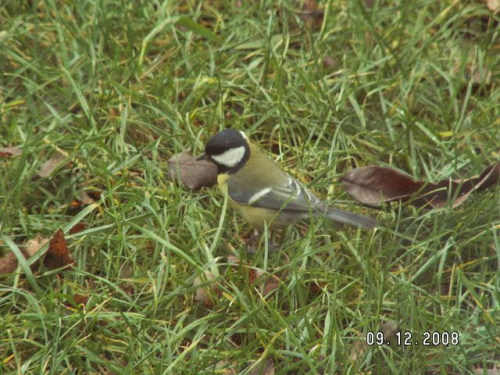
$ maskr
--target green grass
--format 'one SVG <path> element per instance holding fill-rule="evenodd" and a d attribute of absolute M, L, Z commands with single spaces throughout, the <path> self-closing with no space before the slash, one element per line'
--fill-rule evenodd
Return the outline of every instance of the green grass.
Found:
<path fill-rule="evenodd" d="M 0 147 L 21 146 L 22 156 L 0 160 L 0 252 L 4 254 L 39 234 L 49 238 L 59 227 L 64 229 L 76 267 L 60 276 L 50 272 L 18 272 L 0 279 L 0 374 L 249 374 L 271 358 L 276 374 L 393 373 L 470 374 L 500 363 L 500 191 L 497 187 L 475 195 L 456 209 L 420 210 L 408 205 L 373 210 L 361 208 L 346 195 L 337 179 L 348 169 L 369 164 L 392 166 L 428 181 L 474 175 L 498 160 L 500 145 L 500 19 L 481 2 L 378 1 L 373 9 L 364 9 L 362 1 L 330 1 L 319 24 L 301 15 L 301 1 L 258 2 L 246 1 L 183 2 L 57 1 L 6 2 L 0 10 Z M 385 226 L 374 232 L 347 228 L 339 231 L 323 219 L 290 228 L 279 251 L 269 250 L 264 243 L 249 253 L 243 237 L 251 230 L 229 209 L 221 222 L 222 199 L 209 188 L 195 194 L 166 180 L 167 158 L 187 148 L 198 154 L 210 135 L 228 126 L 242 129 L 320 196 L 344 207 L 379 219 Z M 460 345 L 401 347 L 396 345 L 364 348 L 356 360 L 352 354 L 357 342 L 386 322 L 394 322 L 419 340 L 424 331 L 459 332 Z M 59 149 L 68 153 L 71 163 L 44 179 L 34 178 L 38 168 Z M 101 200 L 76 215 L 67 208 L 82 190 L 102 190 Z M 277 276 L 281 282 L 268 297 L 249 278 L 249 268 L 261 269 L 266 277 Z M 209 291 L 214 305 L 208 307 L 196 300 L 196 277 L 207 287 L 216 283 L 219 289 Z M 80 220 L 88 224 L 87 230 L 69 236 L 68 230 Z M 85 307 L 70 307 L 78 294 L 91 296 Z M 228 264 L 228 255 L 236 255 L 244 264 Z M 202 276 L 207 270 L 217 275 L 211 282 Z M 491 73 L 485 80 L 477 72 Z"/>

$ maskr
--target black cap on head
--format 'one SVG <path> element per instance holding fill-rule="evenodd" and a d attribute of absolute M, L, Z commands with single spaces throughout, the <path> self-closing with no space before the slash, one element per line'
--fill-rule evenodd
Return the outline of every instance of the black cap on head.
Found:
<path fill-rule="evenodd" d="M 218 165 L 219 173 L 234 173 L 244 165 L 250 156 L 250 150 L 247 138 L 243 133 L 234 129 L 226 129 L 221 131 L 210 138 L 205 147 L 205 155 Z"/>
<path fill-rule="evenodd" d="M 205 153 L 210 156 L 214 155 L 218 155 L 222 154 L 228 150 L 247 145 L 247 140 L 241 132 L 234 129 L 226 129 L 219 132 L 210 138 L 206 145 L 205 149 Z"/>

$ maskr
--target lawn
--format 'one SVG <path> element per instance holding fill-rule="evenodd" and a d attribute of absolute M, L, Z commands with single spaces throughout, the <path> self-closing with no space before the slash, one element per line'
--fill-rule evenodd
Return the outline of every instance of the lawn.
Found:
<path fill-rule="evenodd" d="M 422 181 L 468 178 L 500 160 L 500 10 L 492 10 L 494 1 L 373 1 L 288 1 L 117 1 L 4 1 L 0 15 L 0 262 L 14 261 L 14 268 L 0 277 L 0 374 L 498 374 L 500 370 L 500 190 L 498 185 L 471 195 L 462 205 L 430 209 L 409 203 L 366 208 L 347 194 L 340 181 L 344 172 L 366 165 L 392 167 Z M 167 179 L 168 158 L 182 151 L 200 155 L 209 136 L 228 127 L 243 130 L 290 173 L 330 204 L 378 219 L 378 229 L 338 228 L 322 217 L 298 224 L 272 236 L 266 231 L 251 243 L 252 229 L 227 206 L 214 187 L 192 191 Z M 26 261 L 22 255 L 35 238 L 50 239 L 61 228 L 74 264 L 61 269 L 50 267 L 42 260 L 49 246 L 43 246 Z"/>

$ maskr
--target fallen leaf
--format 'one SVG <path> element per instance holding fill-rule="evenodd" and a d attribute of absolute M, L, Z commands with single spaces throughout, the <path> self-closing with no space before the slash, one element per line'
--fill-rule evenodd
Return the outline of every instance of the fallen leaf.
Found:
<path fill-rule="evenodd" d="M 428 205 L 435 207 L 441 207 L 452 201 L 452 206 L 456 207 L 461 204 L 475 191 L 480 191 L 500 183 L 500 162 L 487 168 L 479 175 L 466 179 L 456 180 L 448 179 L 435 183 L 419 181 L 394 169 L 376 166 L 361 167 L 348 172 L 341 178 L 346 190 L 352 197 L 365 204 L 374 205 L 394 201 L 406 201 L 411 199 L 413 204 L 421 206 Z"/>
<path fill-rule="evenodd" d="M 43 261 L 46 268 L 50 270 L 64 267 L 75 263 L 69 254 L 66 240 L 65 239 L 63 231 L 60 229 L 55 232 L 54 236 L 51 238 L 48 250 Z"/>
<path fill-rule="evenodd" d="M 488 68 L 482 67 L 478 67 L 472 71 L 472 74 L 470 79 L 472 84 L 490 84 L 491 82 L 492 72 Z"/>
<path fill-rule="evenodd" d="M 87 205 L 93 204 L 94 203 L 100 199 L 102 192 L 97 190 L 95 191 L 81 191 L 79 194 L 79 200 L 82 204 Z"/>
<path fill-rule="evenodd" d="M 318 9 L 318 5 L 316 0 L 306 0 L 303 5 L 302 10 L 299 15 L 303 22 L 306 27 L 311 28 L 320 28 L 323 22 L 324 14 L 324 10 Z"/>
<path fill-rule="evenodd" d="M 46 238 L 39 235 L 38 235 L 33 239 L 32 239 L 27 242 L 26 243 L 23 248 L 23 252 L 29 257 L 33 255 L 39 251 L 39 250 L 50 240 Z"/>
<path fill-rule="evenodd" d="M 214 302 L 210 296 L 210 293 L 208 288 L 219 297 L 222 295 L 222 291 L 220 289 L 216 284 L 212 282 L 216 277 L 213 273 L 209 271 L 204 271 L 204 277 L 207 281 L 202 281 L 201 277 L 196 277 L 193 283 L 194 286 L 198 287 L 196 291 L 196 295 L 195 299 L 199 302 L 201 302 L 205 307 L 210 308 L 214 306 Z M 210 285 L 201 287 L 200 285 L 208 283 Z"/>
<path fill-rule="evenodd" d="M 59 153 L 57 153 L 57 154 L 42 164 L 42 165 L 36 175 L 39 177 L 44 178 L 48 177 L 66 160 L 66 156 L 63 155 Z"/>
<path fill-rule="evenodd" d="M 75 224 L 69 231 L 69 233 L 70 235 L 75 234 L 81 232 L 86 229 L 88 225 L 84 222 L 82 222 Z"/>
<path fill-rule="evenodd" d="M 89 295 L 77 294 L 74 295 L 75 303 L 78 305 L 82 304 L 85 305 L 88 301 L 90 297 Z"/>
<path fill-rule="evenodd" d="M 172 181 L 184 184 L 186 186 L 195 192 L 205 186 L 213 186 L 217 181 L 217 167 L 211 162 L 207 160 L 203 160 L 199 161 L 194 157 L 183 151 L 182 153 L 175 155 L 168 160 L 169 168 L 167 178 Z"/>
<path fill-rule="evenodd" d="M 68 298 L 65 303 L 64 303 L 66 307 L 73 308 L 80 308 L 85 307 L 90 297 L 89 295 L 88 295 L 76 293 L 71 297 L 73 298 Z"/>
<path fill-rule="evenodd" d="M 27 259 L 37 253 L 49 240 L 40 236 L 38 236 L 34 239 L 30 240 L 23 246 L 20 249 L 26 259 Z M 14 253 L 10 252 L 4 256 L 0 258 L 0 274 L 9 274 L 13 272 L 17 269 L 18 264 L 18 260 Z"/>
<path fill-rule="evenodd" d="M 13 272 L 17 269 L 18 263 L 17 257 L 15 256 L 13 252 L 8 253 L 2 257 L 0 257 L 0 275 L 9 274 Z"/>
<path fill-rule="evenodd" d="M 488 167 L 478 176 L 475 176 L 467 180 L 463 180 L 461 181 L 457 180 L 453 181 L 454 187 L 453 191 L 458 190 L 459 192 L 457 199 L 453 202 L 453 207 L 456 207 L 461 204 L 469 197 L 472 192 L 477 191 L 482 191 L 490 187 L 495 185 L 500 184 L 500 161 L 496 165 Z M 437 184 L 441 186 L 445 185 L 446 181 L 443 181 Z M 443 204 L 441 206 L 447 202 L 443 200 Z"/>
<path fill-rule="evenodd" d="M 100 199 L 102 192 L 100 191 L 80 191 L 78 199 L 71 200 L 71 202 L 67 207 L 67 215 L 75 215 L 80 212 L 87 206 L 95 203 Z"/>
<path fill-rule="evenodd" d="M 227 263 L 230 265 L 240 265 L 238 264 L 242 263 L 241 259 L 234 255 L 229 255 L 227 258 Z"/>
<path fill-rule="evenodd" d="M 22 154 L 22 149 L 18 147 L 6 147 L 1 149 L 0 150 L 0 158 L 9 158 L 14 156 L 18 156 Z"/>
<path fill-rule="evenodd" d="M 367 166 L 365 167 L 357 168 L 348 172 L 342 177 L 342 181 L 347 192 L 353 197 L 364 204 L 375 205 L 385 202 L 396 200 L 403 200 L 408 198 L 422 187 L 423 183 L 413 180 L 412 178 L 392 169 L 375 166 Z"/>
<path fill-rule="evenodd" d="M 244 267 L 245 270 L 248 270 L 248 280 L 250 284 L 252 284 L 259 278 L 264 274 L 262 270 L 255 268 L 251 267 L 249 264 L 245 264 Z"/>
<path fill-rule="evenodd" d="M 262 294 L 265 298 L 278 288 L 281 283 L 281 281 L 278 277 L 274 275 L 270 275 L 269 277 L 265 279 L 263 285 L 262 290 Z"/>

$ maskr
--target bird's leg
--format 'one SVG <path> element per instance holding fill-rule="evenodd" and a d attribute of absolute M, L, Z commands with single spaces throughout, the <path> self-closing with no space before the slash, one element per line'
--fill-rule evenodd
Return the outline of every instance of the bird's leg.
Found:
<path fill-rule="evenodd" d="M 247 246 L 247 252 L 252 254 L 255 253 L 258 248 L 261 237 L 256 229 L 252 229 L 249 234 L 245 236 L 244 240 Z"/>
<path fill-rule="evenodd" d="M 268 249 L 271 251 L 277 251 L 281 249 L 280 243 L 282 243 L 283 235 L 284 234 L 283 229 L 279 228 L 276 228 L 269 231 L 270 235 L 268 237 L 267 235 L 268 243 Z"/>

